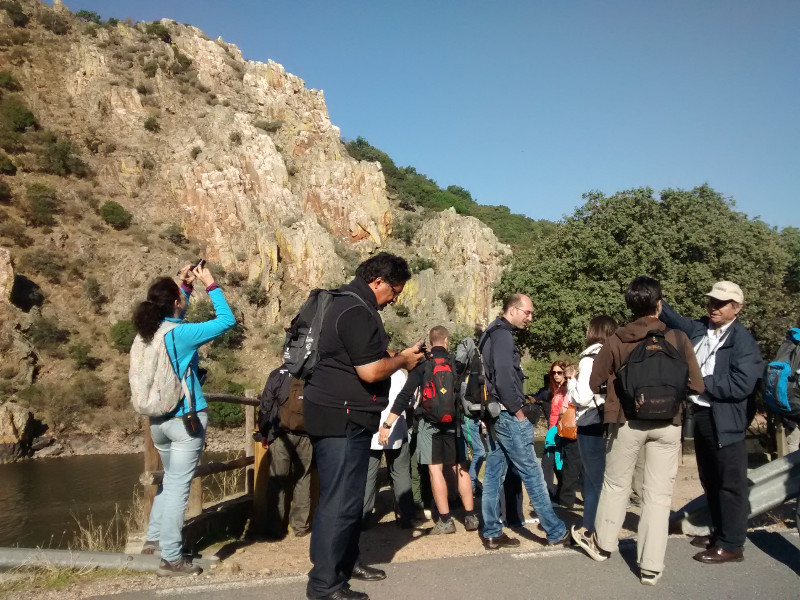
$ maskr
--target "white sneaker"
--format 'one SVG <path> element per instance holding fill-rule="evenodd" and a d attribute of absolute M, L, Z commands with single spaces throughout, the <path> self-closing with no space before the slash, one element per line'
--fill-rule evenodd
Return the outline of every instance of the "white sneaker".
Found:
<path fill-rule="evenodd" d="M 662 572 L 655 572 L 644 570 L 640 570 L 640 581 L 643 585 L 647 585 L 654 586 L 662 576 Z"/>
<path fill-rule="evenodd" d="M 571 526 L 571 531 L 572 539 L 594 560 L 599 562 L 607 560 L 610 555 L 610 553 L 601 549 L 596 542 L 596 537 L 594 533 L 587 537 L 583 531 L 576 530 L 575 526 Z"/>

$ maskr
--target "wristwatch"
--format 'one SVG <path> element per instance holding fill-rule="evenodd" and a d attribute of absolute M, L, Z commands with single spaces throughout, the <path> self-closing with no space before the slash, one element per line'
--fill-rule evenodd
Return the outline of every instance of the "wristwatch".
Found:
<path fill-rule="evenodd" d="M 385 422 L 383 423 L 382 423 L 381 427 L 385 429 L 389 430 L 393 427 L 390 425 L 386 422 Z"/>

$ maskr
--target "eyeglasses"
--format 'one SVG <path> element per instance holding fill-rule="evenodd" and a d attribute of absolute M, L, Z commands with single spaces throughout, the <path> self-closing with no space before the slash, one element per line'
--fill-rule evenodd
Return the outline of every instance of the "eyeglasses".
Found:
<path fill-rule="evenodd" d="M 524 310 L 520 307 L 518 306 L 514 306 L 514 308 L 522 312 L 527 316 L 532 317 L 533 313 L 533 311 L 531 310 Z"/>
<path fill-rule="evenodd" d="M 561 370 L 555 371 L 557 370 L 553 370 L 552 372 L 551 370 L 551 374 L 558 375 L 562 374 L 565 372 Z"/>
<path fill-rule="evenodd" d="M 389 286 L 392 291 L 393 296 L 392 298 L 393 300 L 397 298 L 401 294 L 403 290 L 403 286 L 394 286 L 389 283 L 389 282 L 384 280 L 384 283 L 388 286 Z"/>

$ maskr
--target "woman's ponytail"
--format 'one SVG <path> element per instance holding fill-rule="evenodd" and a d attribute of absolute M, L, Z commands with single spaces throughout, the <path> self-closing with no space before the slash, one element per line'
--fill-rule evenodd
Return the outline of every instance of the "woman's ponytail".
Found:
<path fill-rule="evenodd" d="M 174 310 L 175 301 L 179 300 L 181 291 L 177 284 L 172 279 L 164 277 L 157 280 L 150 286 L 146 300 L 142 302 L 135 308 L 133 316 L 133 324 L 139 335 L 147 342 L 151 340 L 158 329 L 163 319 L 172 315 Z"/>

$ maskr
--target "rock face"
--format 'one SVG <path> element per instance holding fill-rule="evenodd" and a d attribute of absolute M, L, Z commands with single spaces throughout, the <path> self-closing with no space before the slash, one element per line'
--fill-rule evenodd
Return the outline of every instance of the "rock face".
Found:
<path fill-rule="evenodd" d="M 10 300 L 14 279 L 14 273 L 11 261 L 11 255 L 10 250 L 0 247 L 0 303 L 4 303 Z"/>
<path fill-rule="evenodd" d="M 41 435 L 47 429 L 40 421 L 36 420 L 30 411 L 13 402 L 6 402 L 0 406 L 0 463 L 6 463 L 23 458 L 27 458 L 33 455 L 33 446 L 34 439 Z"/>

